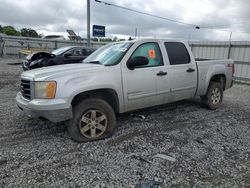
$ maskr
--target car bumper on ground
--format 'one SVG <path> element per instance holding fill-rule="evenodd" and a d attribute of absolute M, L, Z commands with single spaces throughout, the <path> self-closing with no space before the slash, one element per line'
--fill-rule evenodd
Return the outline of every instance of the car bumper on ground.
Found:
<path fill-rule="evenodd" d="M 20 92 L 19 92 L 16 97 L 16 103 L 19 109 L 25 114 L 29 117 L 34 118 L 44 118 L 50 121 L 55 122 L 59 122 L 67 120 L 72 118 L 72 110 L 71 105 L 68 105 L 66 101 L 62 99 L 48 99 L 50 100 L 42 99 L 35 99 L 30 101 L 24 98 Z"/>

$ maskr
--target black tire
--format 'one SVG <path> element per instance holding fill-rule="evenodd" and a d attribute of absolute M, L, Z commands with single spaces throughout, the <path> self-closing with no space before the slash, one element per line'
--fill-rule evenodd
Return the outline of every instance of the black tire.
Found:
<path fill-rule="evenodd" d="M 223 99 L 223 91 L 222 87 L 220 83 L 211 81 L 208 88 L 206 95 L 201 97 L 202 101 L 203 104 L 208 108 L 212 110 L 214 110 L 220 107 L 221 103 Z M 218 97 L 213 98 L 215 94 L 212 93 L 216 91 L 219 91 L 217 92 L 216 92 Z"/>
<path fill-rule="evenodd" d="M 73 117 L 68 123 L 68 133 L 72 139 L 78 142 L 84 142 L 93 141 L 106 138 L 111 136 L 113 134 L 116 124 L 116 118 L 115 113 L 112 107 L 105 101 L 101 99 L 95 98 L 88 98 L 83 100 L 77 104 L 73 107 Z M 86 125 L 82 126 L 84 125 L 81 124 L 86 122 L 84 118 L 84 122 L 81 120 L 88 115 L 88 111 L 92 115 L 92 111 L 96 111 L 96 117 L 99 112 L 107 119 L 103 120 L 105 121 L 105 130 L 99 130 L 98 128 L 94 128 L 95 130 L 103 132 L 100 136 L 93 137 L 92 138 L 90 134 L 90 137 L 84 136 L 88 134 L 88 132 L 82 133 L 81 132 L 80 128 L 86 127 Z M 86 123 L 88 126 L 88 127 L 92 126 L 90 122 Z M 93 121 L 92 117 L 90 117 L 87 121 Z M 92 128 L 89 128 L 89 135 Z M 97 117 L 96 120 L 98 119 Z"/>

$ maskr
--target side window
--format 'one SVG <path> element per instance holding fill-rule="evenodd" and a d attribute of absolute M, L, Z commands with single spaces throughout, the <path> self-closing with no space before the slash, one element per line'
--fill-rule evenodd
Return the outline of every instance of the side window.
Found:
<path fill-rule="evenodd" d="M 183 43 L 175 42 L 165 42 L 165 47 L 168 54 L 169 59 L 170 63 L 170 65 L 173 65 L 186 64 L 190 63 L 190 57 L 188 52 L 184 44 Z"/>
<path fill-rule="evenodd" d="M 93 53 L 94 50 L 92 49 L 82 49 L 83 54 L 84 56 L 88 56 L 92 53 Z"/>
<path fill-rule="evenodd" d="M 163 62 L 161 52 L 158 44 L 154 42 L 149 42 L 151 43 L 145 43 L 139 46 L 133 53 L 131 57 L 133 58 L 138 56 L 142 56 L 147 57 L 149 61 L 148 65 L 140 66 L 143 67 L 148 67 L 159 66 L 163 65 Z M 139 68 L 141 67 L 136 67 Z"/>
<path fill-rule="evenodd" d="M 72 55 L 75 56 L 83 56 L 82 50 L 79 48 L 75 48 Z"/>
<path fill-rule="evenodd" d="M 74 51 L 74 49 L 71 49 L 65 52 L 64 53 L 64 54 L 68 54 L 73 55 Z"/>
<path fill-rule="evenodd" d="M 85 49 L 80 50 L 82 51 L 83 56 L 86 56 L 87 54 L 87 50 Z"/>

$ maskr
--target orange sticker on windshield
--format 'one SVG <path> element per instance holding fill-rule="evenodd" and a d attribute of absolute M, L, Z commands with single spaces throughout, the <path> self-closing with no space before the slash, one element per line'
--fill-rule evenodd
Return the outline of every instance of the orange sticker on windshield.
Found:
<path fill-rule="evenodd" d="M 155 58 L 156 54 L 155 55 L 155 50 L 148 50 L 148 54 L 149 58 Z"/>

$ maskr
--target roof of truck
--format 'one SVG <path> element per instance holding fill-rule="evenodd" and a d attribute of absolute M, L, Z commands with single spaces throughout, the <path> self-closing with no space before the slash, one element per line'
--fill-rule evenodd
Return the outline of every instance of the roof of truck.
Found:
<path fill-rule="evenodd" d="M 160 41 L 169 42 L 178 42 L 185 43 L 185 42 L 184 40 L 172 39 L 158 39 L 150 38 L 147 38 L 143 39 L 134 40 L 124 41 L 120 41 L 115 43 L 129 43 L 133 42 L 131 43 L 140 42 L 148 42 L 152 41 L 153 43 L 153 41 L 162 42 Z"/>

